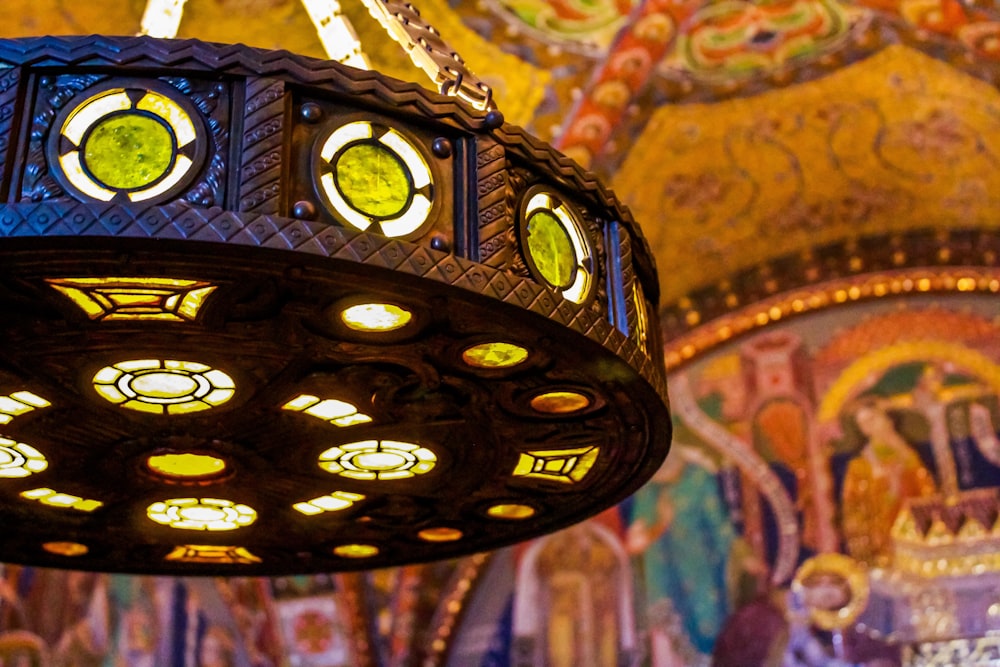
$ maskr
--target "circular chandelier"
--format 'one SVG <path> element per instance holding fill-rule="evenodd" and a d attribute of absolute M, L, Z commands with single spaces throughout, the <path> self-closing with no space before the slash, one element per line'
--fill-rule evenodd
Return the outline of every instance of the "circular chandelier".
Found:
<path fill-rule="evenodd" d="M 657 282 L 648 247 L 626 209 L 589 173 L 490 111 L 374 73 L 281 52 L 146 38 L 85 37 L 0 40 L 0 500 L 5 526 L 0 561 L 107 571 L 186 574 L 272 574 L 368 568 L 482 551 L 567 526 L 624 499 L 658 468 L 669 447 L 670 427 L 657 318 Z"/>

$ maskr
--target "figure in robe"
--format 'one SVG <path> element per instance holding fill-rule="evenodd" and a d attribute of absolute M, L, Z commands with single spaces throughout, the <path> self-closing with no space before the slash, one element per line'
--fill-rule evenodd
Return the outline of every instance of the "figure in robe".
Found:
<path fill-rule="evenodd" d="M 897 431 L 890 416 L 877 405 L 865 405 L 858 409 L 855 416 L 858 427 L 867 440 L 860 452 L 849 462 L 845 475 L 842 493 L 842 525 L 847 552 L 856 559 L 871 565 L 887 565 L 891 546 L 890 531 L 905 499 L 935 494 L 934 479 L 917 454 Z"/>
<path fill-rule="evenodd" d="M 802 406 L 791 400 L 779 398 L 768 402 L 759 411 L 755 420 L 755 449 L 759 452 L 765 444 L 772 455 L 794 475 L 796 480 L 795 494 L 797 509 L 801 512 L 802 530 L 802 545 L 814 551 L 821 547 L 821 528 L 819 524 L 824 513 L 817 508 L 817 504 L 825 502 L 822 496 L 817 496 L 816 476 L 810 473 L 809 417 Z"/>
<path fill-rule="evenodd" d="M 575 667 L 580 664 L 598 667 L 614 667 L 619 664 L 618 600 L 621 565 L 615 554 L 585 523 L 573 526 L 550 537 L 538 559 L 538 572 L 548 601 L 546 637 L 546 666 L 551 667 Z"/>
<path fill-rule="evenodd" d="M 660 627 L 671 617 L 679 617 L 687 638 L 670 638 L 673 643 L 686 641 L 706 662 L 730 608 L 727 590 L 727 567 L 735 537 L 729 517 L 721 501 L 716 477 L 703 467 L 685 460 L 680 447 L 676 447 L 652 479 L 634 495 L 627 539 L 628 552 L 642 558 L 652 633 L 669 632 L 668 627 Z"/>

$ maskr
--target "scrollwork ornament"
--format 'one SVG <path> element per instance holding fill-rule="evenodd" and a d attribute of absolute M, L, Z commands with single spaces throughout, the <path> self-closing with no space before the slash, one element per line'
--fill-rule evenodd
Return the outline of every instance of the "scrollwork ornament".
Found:
<path fill-rule="evenodd" d="M 207 207 L 219 204 L 219 200 L 223 193 L 226 170 L 226 157 L 229 140 L 229 132 L 225 101 L 228 95 L 228 90 L 225 84 L 217 82 L 211 83 L 197 82 L 187 78 L 171 77 L 162 79 L 185 95 L 201 113 L 212 139 L 209 161 L 203 176 L 186 192 L 185 199 L 193 205 Z"/>
<path fill-rule="evenodd" d="M 59 76 L 44 76 L 40 78 L 36 106 L 30 134 L 28 152 L 21 189 L 21 200 L 36 202 L 57 197 L 64 194 L 64 190 L 50 174 L 48 164 L 55 159 L 54 155 L 46 156 L 45 144 L 52 128 L 55 117 L 64 106 L 79 93 L 107 78 L 106 75 L 90 74 L 76 74 Z"/>
<path fill-rule="evenodd" d="M 516 210 L 517 202 L 520 195 L 538 180 L 537 176 L 526 169 L 515 167 L 508 161 L 508 176 L 507 197 L 509 210 Z M 516 223 L 507 228 L 505 235 L 505 243 L 510 250 L 506 269 L 515 275 L 526 278 L 531 278 L 531 273 L 526 262 L 519 242 Z"/>

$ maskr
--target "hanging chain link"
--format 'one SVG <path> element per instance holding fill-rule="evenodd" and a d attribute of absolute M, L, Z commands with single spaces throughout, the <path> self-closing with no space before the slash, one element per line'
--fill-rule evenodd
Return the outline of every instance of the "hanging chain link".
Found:
<path fill-rule="evenodd" d="M 359 69 L 371 69 L 370 63 L 362 50 L 360 41 L 348 18 L 342 14 L 340 3 L 335 0 L 301 0 L 315 27 L 321 42 L 329 58 Z"/>
<path fill-rule="evenodd" d="M 394 0 L 361 0 L 369 12 L 380 24 L 390 37 L 406 51 L 415 65 L 429 76 L 441 93 L 458 98 L 478 110 L 485 111 L 494 109 L 491 88 L 468 69 L 464 61 L 442 38 L 439 32 L 422 18 L 419 12 L 411 3 Z M 356 34 L 348 19 L 342 15 L 338 0 L 300 0 L 316 28 L 324 48 L 331 59 L 363 69 L 370 67 Z M 173 38 L 177 35 L 186 0 L 147 0 L 140 34 L 163 38 Z"/>
<path fill-rule="evenodd" d="M 442 94 L 456 97 L 477 109 L 485 111 L 493 109 L 492 89 L 467 68 L 461 57 L 445 43 L 439 32 L 422 18 L 419 12 L 411 3 L 392 0 L 361 0 L 369 12 L 382 26 L 386 31 L 409 55 L 414 64 L 428 75 Z"/>
<path fill-rule="evenodd" d="M 181 21 L 186 0 L 148 0 L 141 21 L 141 26 L 139 34 L 159 38 L 175 38 Z"/>

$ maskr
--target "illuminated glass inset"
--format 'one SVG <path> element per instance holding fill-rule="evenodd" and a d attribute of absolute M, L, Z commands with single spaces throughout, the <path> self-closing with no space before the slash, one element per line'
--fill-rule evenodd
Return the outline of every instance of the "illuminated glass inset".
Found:
<path fill-rule="evenodd" d="M 260 563 L 261 559 L 250 552 L 244 547 L 236 546 L 202 545 L 178 545 L 170 553 L 165 556 L 165 560 L 183 562 L 217 564 L 251 564 Z"/>
<path fill-rule="evenodd" d="M 527 349 L 516 344 L 496 341 L 478 344 L 465 349 L 462 354 L 463 361 L 470 366 L 481 368 L 492 369 L 508 368 L 519 365 L 528 359 L 529 353 Z"/>
<path fill-rule="evenodd" d="M 335 547 L 332 552 L 336 555 L 347 558 L 366 558 L 376 556 L 379 552 L 379 547 L 368 544 L 346 544 Z"/>
<path fill-rule="evenodd" d="M 526 519 L 534 516 L 536 512 L 535 508 L 528 505 L 520 504 L 497 504 L 488 508 L 487 513 L 491 517 L 503 519 L 517 520 Z"/>
<path fill-rule="evenodd" d="M 539 277 L 561 293 L 563 297 L 575 303 L 582 303 L 590 294 L 593 282 L 593 250 L 576 213 L 567 205 L 551 194 L 537 191 L 528 201 L 524 213 L 526 221 L 524 228 L 526 237 L 523 241 L 525 251 Z"/>
<path fill-rule="evenodd" d="M 431 173 L 426 160 L 413 144 L 397 130 L 367 121 L 355 121 L 339 127 L 326 138 L 319 150 L 321 163 L 319 185 L 336 215 L 358 230 L 370 231 L 391 237 L 405 236 L 418 230 L 427 220 L 432 208 L 433 188 Z"/>
<path fill-rule="evenodd" d="M 342 311 L 341 318 L 345 325 L 356 331 L 377 332 L 387 332 L 402 328 L 412 320 L 412 313 L 402 307 L 386 303 L 366 303 L 348 307 Z"/>
<path fill-rule="evenodd" d="M 78 557 L 89 553 L 89 548 L 85 545 L 80 543 L 65 541 L 55 541 L 42 543 L 42 548 L 46 551 L 55 555 L 70 557 Z"/>
<path fill-rule="evenodd" d="M 335 182 L 348 205 L 366 215 L 377 218 L 387 218 L 398 216 L 408 203 L 411 193 L 411 186 L 405 164 L 390 150 L 379 143 L 354 143 L 344 149 L 335 164 Z"/>
<path fill-rule="evenodd" d="M 353 404 L 335 399 L 328 399 L 322 400 L 318 397 L 310 395 L 302 394 L 285 404 L 281 409 L 305 413 L 339 427 L 342 427 L 371 422 L 373 418 L 360 412 Z"/>
<path fill-rule="evenodd" d="M 437 456 L 429 449 L 410 443 L 386 440 L 367 440 L 338 446 L 325 450 L 319 457 L 319 466 L 328 472 L 350 478 L 362 480 L 387 480 L 408 478 L 428 472 L 436 465 Z"/>
<path fill-rule="evenodd" d="M 22 478 L 44 470 L 48 467 L 47 459 L 36 449 L 24 443 L 19 443 L 13 440 L 0 436 L 0 478 Z"/>
<path fill-rule="evenodd" d="M 592 400 L 587 396 L 578 392 L 568 391 L 551 391 L 539 394 L 533 397 L 530 402 L 531 407 L 536 411 L 549 414 L 566 414 L 582 410 L 590 406 Z"/>
<path fill-rule="evenodd" d="M 647 341 L 649 333 L 649 317 L 645 297 L 641 286 L 637 280 L 633 282 L 632 293 L 632 299 L 636 314 L 635 340 L 643 352 L 648 354 L 648 350 Z"/>
<path fill-rule="evenodd" d="M 105 91 L 83 102 L 70 113 L 60 130 L 61 145 L 59 165 L 67 181 L 84 195 L 103 201 L 110 201 L 119 196 L 133 202 L 145 201 L 162 195 L 179 183 L 191 170 L 197 133 L 192 119 L 182 106 L 168 96 L 154 91 L 118 88 Z"/>
<path fill-rule="evenodd" d="M 550 450 L 539 450 L 521 453 L 519 460 L 512 474 L 516 477 L 528 477 L 544 479 L 568 483 L 578 482 L 584 478 L 596 461 L 599 453 L 599 448 L 595 446 L 568 449 Z"/>
<path fill-rule="evenodd" d="M 226 462 L 222 459 L 211 455 L 190 453 L 166 453 L 151 456 L 146 460 L 147 467 L 155 473 L 171 478 L 192 479 L 207 478 L 219 475 L 226 470 Z"/>
<path fill-rule="evenodd" d="M 22 492 L 20 495 L 24 498 L 36 501 L 48 506 L 63 508 L 70 508 L 85 512 L 91 512 L 103 506 L 103 502 L 84 498 L 70 494 L 58 492 L 50 488 L 39 488 Z"/>
<path fill-rule="evenodd" d="M 532 213 L 527 222 L 527 240 L 528 250 L 539 272 L 545 280 L 554 286 L 563 289 L 572 286 L 576 269 L 576 259 L 572 242 L 565 228 L 557 217 L 547 210 L 542 209 Z"/>
<path fill-rule="evenodd" d="M 43 398 L 31 392 L 25 391 L 19 391 L 6 395 L 0 395 L 0 424 L 6 424 L 12 421 L 14 417 L 27 413 L 40 408 L 48 407 L 51 403 Z"/>
<path fill-rule="evenodd" d="M 231 400 L 235 390 L 235 383 L 226 373 L 201 363 L 185 361 L 148 359 L 124 361 L 102 369 L 93 377 L 93 385 L 98 394 L 110 402 L 129 409 L 156 414 L 182 414 L 210 409 Z"/>
<path fill-rule="evenodd" d="M 336 491 L 328 495 L 318 497 L 311 500 L 294 504 L 293 508 L 305 515 L 314 515 L 326 512 L 334 512 L 344 510 L 352 506 L 357 502 L 362 500 L 366 497 L 362 494 L 351 493 L 342 491 Z"/>
<path fill-rule="evenodd" d="M 66 296 L 85 312 L 90 319 L 102 321 L 119 320 L 152 320 L 182 322 L 195 321 L 202 306 L 217 286 L 207 282 L 181 279 L 132 277 L 103 277 L 99 278 L 77 278 L 45 279 L 53 288 Z"/>
<path fill-rule="evenodd" d="M 454 528 L 446 527 L 435 527 L 422 530 L 418 532 L 418 537 L 424 541 L 433 542 L 444 542 L 455 541 L 461 539 L 463 535 L 462 531 Z"/>
<path fill-rule="evenodd" d="M 147 186 L 161 178 L 170 166 L 174 150 L 172 133 L 162 120 L 136 113 L 120 113 L 104 117 L 92 127 L 83 147 L 83 164 L 96 179 L 112 188 L 123 190 L 134 190 Z"/>
<path fill-rule="evenodd" d="M 192 530 L 223 531 L 232 530 L 255 523 L 257 516 L 256 511 L 249 506 L 222 499 L 206 498 L 179 498 L 153 503 L 147 510 L 147 516 L 155 522 L 179 529 Z"/>

